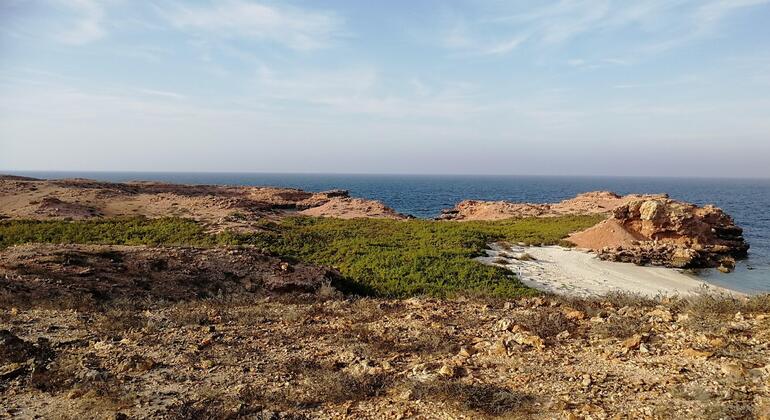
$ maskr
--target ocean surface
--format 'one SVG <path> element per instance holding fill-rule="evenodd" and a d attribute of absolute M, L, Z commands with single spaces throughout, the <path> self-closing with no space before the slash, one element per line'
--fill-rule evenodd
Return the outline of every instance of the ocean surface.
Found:
<path fill-rule="evenodd" d="M 115 172 L 17 172 L 13 174 L 47 178 L 81 177 L 109 181 L 154 180 L 178 183 L 249 185 L 293 187 L 311 191 L 317 191 L 340 188 L 349 190 L 352 196 L 379 200 L 399 211 L 422 218 L 435 218 L 442 209 L 451 207 L 462 199 L 496 200 L 543 203 L 560 201 L 585 191 L 608 190 L 621 194 L 636 193 L 667 193 L 673 198 L 695 203 L 700 205 L 713 204 L 727 211 L 744 230 L 745 237 L 751 246 L 748 260 L 740 262 L 733 273 L 725 274 L 712 270 L 703 270 L 699 275 L 706 281 L 744 292 L 753 293 L 770 291 L 770 179 L 640 178 L 616 177 L 480 176 L 307 174 L 226 173 Z"/>

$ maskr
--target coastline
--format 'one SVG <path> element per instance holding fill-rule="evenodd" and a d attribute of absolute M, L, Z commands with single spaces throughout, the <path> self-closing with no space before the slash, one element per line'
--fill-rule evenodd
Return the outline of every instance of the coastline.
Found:
<path fill-rule="evenodd" d="M 500 201 L 465 200 L 442 213 L 444 220 L 434 222 L 446 233 L 447 223 L 478 222 L 501 222 L 498 228 L 464 231 L 463 235 L 477 234 L 479 239 L 472 255 L 483 253 L 483 244 L 504 239 L 514 242 L 525 240 L 529 243 L 557 243 L 563 237 L 583 248 L 591 249 L 595 252 L 611 248 L 610 262 L 576 250 L 552 247 L 504 250 L 493 247 L 480 261 L 505 267 L 519 274 L 523 283 L 533 288 L 550 292 L 580 295 L 595 295 L 620 290 L 648 295 L 701 293 L 705 289 L 721 293 L 745 295 L 740 291 L 708 283 L 707 279 L 675 269 L 634 265 L 622 261 L 679 267 L 717 267 L 729 271 L 734 269 L 736 259 L 749 248 L 740 229 L 722 209 L 707 205 L 702 207 L 669 199 L 664 195 L 620 195 L 607 191 L 592 191 L 555 203 L 523 203 Z M 208 235 L 227 231 L 253 235 L 263 229 L 262 223 L 299 215 L 336 219 L 355 219 L 362 218 L 404 220 L 411 218 L 375 200 L 351 197 L 347 190 L 332 189 L 319 192 L 309 192 L 294 188 L 203 184 L 173 184 L 154 181 L 114 183 L 81 179 L 42 180 L 11 176 L 0 176 L 1 195 L 0 216 L 13 220 L 60 221 L 77 220 L 94 222 L 123 217 L 145 217 L 151 219 L 174 217 L 199 223 Z M 547 239 L 540 237 L 534 242 L 516 229 L 509 230 L 507 237 L 501 229 L 508 219 L 536 220 L 541 224 L 576 215 L 608 218 L 595 225 L 575 226 Z M 526 252 L 535 257 L 535 261 L 521 261 L 506 254 Z M 542 235 L 553 232 L 540 226 L 533 230 Z M 667 240 L 657 240 L 663 232 L 671 237 Z M 376 254 L 382 251 L 373 246 L 368 252 Z M 463 264 L 476 265 L 467 256 Z M 437 234 L 436 229 L 427 229 L 432 236 Z M 427 272 L 419 272 L 418 276 L 428 276 Z M 380 233 L 365 231 L 368 236 Z M 330 235 L 338 230 L 331 226 Z"/>
<path fill-rule="evenodd" d="M 571 296 L 597 296 L 617 291 L 634 293 L 650 297 L 665 295 L 691 296 L 706 293 L 712 293 L 739 297 L 747 296 L 743 293 L 709 283 L 693 275 L 672 268 L 645 266 L 638 266 L 633 264 L 600 260 L 596 255 L 585 250 L 555 246 L 536 247 L 532 246 L 516 246 L 508 247 L 494 242 L 486 252 L 487 256 L 476 258 L 484 264 L 501 266 L 516 273 L 519 279 L 528 286 L 547 292 Z"/>

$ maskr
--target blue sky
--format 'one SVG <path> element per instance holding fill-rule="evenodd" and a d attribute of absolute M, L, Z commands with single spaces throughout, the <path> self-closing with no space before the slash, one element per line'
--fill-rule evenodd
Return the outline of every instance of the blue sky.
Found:
<path fill-rule="evenodd" d="M 1 0 L 0 5 L 0 169 L 35 170 L 242 171 L 284 172 L 728 176 L 770 177 L 770 0 L 690 0 L 432 1 L 265 1 Z"/>

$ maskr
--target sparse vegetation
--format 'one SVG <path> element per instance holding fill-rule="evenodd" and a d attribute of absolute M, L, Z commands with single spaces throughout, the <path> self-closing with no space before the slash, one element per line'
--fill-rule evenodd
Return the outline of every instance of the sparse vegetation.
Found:
<path fill-rule="evenodd" d="M 448 416 L 517 418 L 535 415 L 562 418 L 571 413 L 585 417 L 598 407 L 609 415 L 620 412 L 639 417 L 650 410 L 664 418 L 679 418 L 694 412 L 698 418 L 738 418 L 765 413 L 763 382 L 768 379 L 765 343 L 769 325 L 761 308 L 767 297 L 738 300 L 735 313 L 713 314 L 708 317 L 717 327 L 706 334 L 677 315 L 689 315 L 689 320 L 698 319 L 685 298 L 634 302 L 631 296 L 622 308 L 609 298 L 566 299 L 543 296 L 504 302 L 496 299 L 420 299 L 394 300 L 359 298 L 302 300 L 294 297 L 244 295 L 175 302 L 113 301 L 109 308 L 76 310 L 30 309 L 8 310 L 0 329 L 9 331 L 0 340 L 0 367 L 8 368 L 0 379 L 0 390 L 8 389 L 8 395 L 40 398 L 53 410 L 94 413 L 94 417 L 112 417 L 117 410 L 132 418 L 316 418 L 320 413 L 357 418 L 379 417 L 392 407 L 395 415 L 415 416 L 432 412 L 446 412 Z M 502 355 L 494 345 L 512 338 L 512 331 L 494 328 L 500 319 L 510 319 L 545 340 L 545 348 L 533 352 L 524 344 L 510 342 Z M 620 340 L 635 334 L 646 334 L 645 348 L 627 348 Z M 596 308 L 598 319 L 567 316 L 579 308 Z M 638 365 L 653 360 L 646 368 L 662 382 L 648 385 Z M 732 324 L 738 311 L 746 316 L 736 330 L 714 333 Z M 596 393 L 618 396 L 588 407 Z M 674 316 L 669 322 L 652 313 L 668 311 Z M 713 356 L 687 355 L 691 347 Z M 567 329 L 570 336 L 556 340 L 548 339 Z M 640 387 L 652 397 L 645 400 L 637 399 Z M 16 398 L 12 410 L 29 400 Z M 593 340 L 597 335 L 618 340 Z M 158 405 L 143 404 L 147 400 L 160 401 Z M 735 389 L 727 398 L 722 389 Z"/>
<path fill-rule="evenodd" d="M 451 404 L 459 404 L 462 409 L 476 411 L 488 415 L 503 415 L 515 412 L 525 413 L 534 400 L 532 396 L 507 389 L 502 387 L 486 384 L 468 384 L 456 381 L 438 381 L 426 383 L 416 382 L 412 385 L 411 390 L 415 399 L 428 399 L 444 401 Z"/>
<path fill-rule="evenodd" d="M 547 308 L 533 313 L 516 317 L 516 323 L 527 330 L 543 338 L 552 338 L 564 331 L 572 333 L 577 326 L 575 322 L 567 318 L 563 312 L 556 308 Z"/>
<path fill-rule="evenodd" d="M 603 338 L 613 338 L 624 339 L 632 336 L 635 334 L 645 333 L 649 330 L 646 326 L 643 320 L 639 317 L 629 317 L 614 315 L 601 322 L 591 329 Z"/>

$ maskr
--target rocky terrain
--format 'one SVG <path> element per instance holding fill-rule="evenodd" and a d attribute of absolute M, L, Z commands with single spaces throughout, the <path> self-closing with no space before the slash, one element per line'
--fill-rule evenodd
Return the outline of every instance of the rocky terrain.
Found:
<path fill-rule="evenodd" d="M 742 235 L 742 229 L 736 225 L 730 216 L 714 206 L 701 207 L 669 199 L 658 198 L 633 201 L 615 208 L 609 219 L 596 226 L 570 236 L 569 240 L 582 247 L 596 250 L 600 258 L 612 261 L 631 262 L 641 265 L 658 265 L 681 268 L 717 267 L 726 273 L 734 268 L 736 258 L 745 258 L 749 247 Z"/>
<path fill-rule="evenodd" d="M 0 417 L 85 418 L 438 418 L 689 418 L 693 419 L 768 418 L 770 414 L 770 301 L 767 296 L 743 300 L 705 296 L 696 298 L 656 300 L 620 295 L 589 299 L 538 297 L 503 301 L 468 298 L 441 300 L 422 298 L 396 300 L 343 297 L 330 286 L 324 269 L 285 264 L 276 258 L 246 251 L 113 247 L 39 247 L 30 244 L 2 256 L 0 278 L 5 278 L 0 315 Z M 271 287 L 271 278 L 284 278 L 287 272 L 300 274 L 311 287 Z M 289 289 L 315 292 L 285 294 Z"/>
<path fill-rule="evenodd" d="M 377 201 L 345 197 L 346 198 L 328 200 L 317 206 L 310 207 L 299 212 L 301 215 L 320 217 L 331 217 L 347 219 L 354 218 L 378 218 L 401 219 L 411 218 L 411 216 L 406 216 L 398 213 L 392 209 Z"/>
<path fill-rule="evenodd" d="M 475 220 L 496 220 L 525 217 L 550 217 L 579 214 L 600 214 L 612 212 L 615 208 L 632 201 L 651 198 L 666 198 L 666 195 L 645 195 L 633 194 L 622 196 L 606 191 L 585 192 L 573 198 L 557 203 L 516 203 L 505 201 L 499 201 L 493 202 L 489 201 L 467 200 L 461 202 L 451 209 L 443 210 L 438 219 L 443 220 L 468 221 Z"/>
<path fill-rule="evenodd" d="M 132 246 L 82 245 L 34 245 L 11 246 L 0 253 L 0 298 L 5 306 L 17 306 L 22 302 L 26 304 L 38 304 L 76 302 L 78 306 L 93 306 L 118 299 L 137 299 L 175 301 L 215 297 L 219 295 L 261 290 L 272 292 L 315 292 L 323 286 L 329 285 L 340 277 L 334 270 L 301 263 L 290 262 L 253 248 L 210 248 L 206 249 Z"/>
<path fill-rule="evenodd" d="M 589 192 L 555 204 L 540 204 L 501 202 L 463 201 L 453 209 L 444 211 L 440 219 L 460 221 L 479 220 L 496 220 L 518 217 L 550 217 L 573 214 L 607 214 L 607 220 L 589 229 L 571 235 L 568 240 L 579 247 L 596 251 L 600 258 L 612 261 L 630 262 L 640 265 L 657 265 L 680 268 L 716 267 L 725 272 L 731 271 L 735 265 L 735 259 L 745 258 L 749 247 L 742 235 L 742 229 L 736 225 L 730 216 L 714 206 L 699 207 L 692 204 L 670 199 L 665 195 L 630 195 L 622 196 L 609 192 Z"/>
<path fill-rule="evenodd" d="M 252 222 L 262 218 L 278 217 L 293 212 L 308 212 L 313 215 L 333 217 L 384 217 L 398 219 L 408 218 L 376 201 L 350 198 L 346 190 L 336 190 L 314 193 L 288 188 L 205 185 L 185 185 L 150 182 L 111 183 L 80 179 L 46 180 L 9 176 L 1 176 L 0 181 L 0 218 L 35 219 L 83 219 L 99 217 L 120 217 L 143 216 L 150 218 L 172 216 L 189 218 L 207 223 L 213 230 L 232 229 L 250 229 Z"/>

